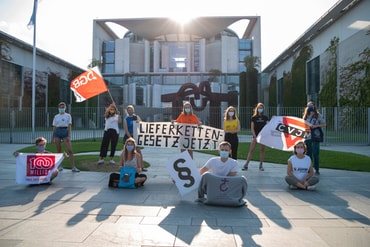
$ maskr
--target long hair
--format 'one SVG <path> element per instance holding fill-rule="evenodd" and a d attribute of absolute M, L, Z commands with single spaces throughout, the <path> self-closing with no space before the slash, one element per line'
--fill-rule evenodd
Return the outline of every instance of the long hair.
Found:
<path fill-rule="evenodd" d="M 262 106 L 264 110 L 265 108 L 264 104 L 260 102 L 260 103 L 257 104 L 253 111 L 253 113 L 252 117 L 254 117 L 258 115 L 259 115 L 258 109 L 261 105 Z"/>
<path fill-rule="evenodd" d="M 225 110 L 224 115 L 224 120 L 230 119 L 229 118 L 229 114 L 228 116 L 229 111 L 233 110 L 234 111 L 234 115 L 232 117 L 233 120 L 238 119 L 237 113 L 235 107 L 231 106 L 230 106 Z"/>
<path fill-rule="evenodd" d="M 306 120 L 309 114 L 308 107 L 309 105 L 313 105 L 314 108 L 313 113 L 314 113 L 313 118 L 317 119 L 319 114 L 320 114 L 319 110 L 317 109 L 312 101 L 309 101 L 306 106 L 303 113 L 303 117 L 301 117 L 305 120 Z"/>
<path fill-rule="evenodd" d="M 124 156 L 124 161 L 126 161 L 127 160 L 129 151 L 126 149 L 127 144 L 130 142 L 132 142 L 134 145 L 134 147 L 132 151 L 129 152 L 133 152 L 132 153 L 134 156 L 136 152 L 136 142 L 134 138 L 130 137 L 125 141 L 125 143 L 123 148 Z"/>

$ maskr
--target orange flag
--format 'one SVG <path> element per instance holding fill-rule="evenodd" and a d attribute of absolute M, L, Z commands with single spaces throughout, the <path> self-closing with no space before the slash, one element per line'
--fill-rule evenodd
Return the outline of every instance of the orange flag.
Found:
<path fill-rule="evenodd" d="M 73 80 L 72 81 L 70 85 L 70 88 L 74 93 L 76 100 L 76 102 L 81 102 L 107 91 L 108 91 L 108 89 L 103 78 L 99 71 L 98 67 L 95 67 L 83 73 L 78 76 Z"/>

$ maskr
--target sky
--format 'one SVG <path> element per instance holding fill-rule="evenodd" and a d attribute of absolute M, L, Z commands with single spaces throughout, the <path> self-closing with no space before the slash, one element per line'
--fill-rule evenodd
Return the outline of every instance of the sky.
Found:
<path fill-rule="evenodd" d="M 261 70 L 265 68 L 332 7 L 336 4 L 338 0 L 231 0 L 224 1 L 204 0 L 188 0 L 181 3 L 171 0 L 144 0 L 138 1 L 128 0 L 39 0 L 36 21 L 36 47 L 45 51 L 85 70 L 92 59 L 92 31 L 94 19 L 121 18 L 168 17 L 183 19 L 201 16 L 261 16 L 261 45 L 262 49 L 261 64 Z M 32 45 L 33 41 L 33 30 L 27 28 L 33 9 L 33 0 L 0 0 L 0 30 L 21 40 Z M 241 31 L 235 27 L 236 32 Z"/>

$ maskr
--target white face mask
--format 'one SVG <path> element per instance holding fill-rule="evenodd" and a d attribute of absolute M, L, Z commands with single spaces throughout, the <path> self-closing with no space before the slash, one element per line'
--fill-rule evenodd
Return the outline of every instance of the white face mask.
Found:
<path fill-rule="evenodd" d="M 230 111 L 229 113 L 228 111 L 228 114 L 230 117 L 234 116 L 234 112 Z"/>
<path fill-rule="evenodd" d="M 258 110 L 258 113 L 262 113 L 263 111 L 263 109 L 262 108 L 258 108 L 257 112 Z"/>
<path fill-rule="evenodd" d="M 304 150 L 305 152 L 304 148 L 296 148 L 296 150 L 295 150 L 297 154 L 304 154 Z"/>
<path fill-rule="evenodd" d="M 184 110 L 186 113 L 190 113 L 191 109 L 189 108 L 184 108 Z"/>

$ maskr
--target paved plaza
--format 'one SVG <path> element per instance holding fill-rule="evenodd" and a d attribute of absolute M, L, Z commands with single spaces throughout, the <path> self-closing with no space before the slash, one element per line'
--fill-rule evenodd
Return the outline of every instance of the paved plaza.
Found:
<path fill-rule="evenodd" d="M 144 159 L 152 165 L 147 171 L 148 179 L 144 187 L 137 189 L 113 189 L 107 187 L 109 173 L 89 172 L 73 173 L 65 168 L 51 185 L 31 186 L 15 184 L 15 161 L 12 152 L 26 145 L 8 145 L 0 144 L 0 245 L 5 247 L 52 246 L 62 247 L 67 246 L 105 247 L 116 246 L 144 247 L 155 246 L 211 246 L 229 247 L 240 246 L 321 246 L 370 246 L 370 173 L 325 169 L 321 169 L 320 182 L 315 191 L 305 191 L 289 190 L 284 178 L 286 171 L 286 165 L 265 163 L 265 171 L 258 171 L 258 163 L 252 161 L 248 171 L 239 171 L 248 179 L 248 191 L 246 197 L 246 206 L 236 208 L 211 206 L 195 203 L 197 192 L 193 191 L 182 197 L 172 182 L 165 165 L 170 157 L 178 154 L 177 150 L 143 148 Z M 199 168 L 211 156 L 194 152 L 194 161 Z M 344 147 L 345 151 L 354 151 L 370 156 L 370 147 Z M 239 160 L 239 166 L 242 167 L 244 160 Z"/>

